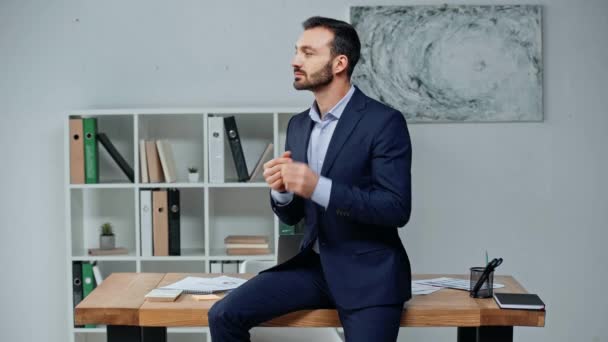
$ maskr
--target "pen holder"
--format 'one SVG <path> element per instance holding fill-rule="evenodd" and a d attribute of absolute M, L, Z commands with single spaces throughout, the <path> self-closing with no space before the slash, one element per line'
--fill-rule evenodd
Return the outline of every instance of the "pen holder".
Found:
<path fill-rule="evenodd" d="M 493 285 L 494 271 L 490 272 L 488 276 L 485 280 L 481 285 L 475 294 L 473 290 L 475 286 L 481 277 L 484 272 L 485 267 L 470 267 L 470 286 L 469 290 L 470 292 L 470 296 L 474 298 L 489 298 L 493 296 Z"/>

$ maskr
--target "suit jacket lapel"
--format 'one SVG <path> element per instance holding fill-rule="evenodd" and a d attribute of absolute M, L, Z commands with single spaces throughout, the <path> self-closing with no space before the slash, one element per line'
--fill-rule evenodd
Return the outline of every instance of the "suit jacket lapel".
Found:
<path fill-rule="evenodd" d="M 362 117 L 362 111 L 365 106 L 366 98 L 364 94 L 360 91 L 358 87 L 355 87 L 355 91 L 351 99 L 344 110 L 339 120 L 331 138 L 323 164 L 321 175 L 326 177 L 330 170 L 338 154 L 349 137 L 355 127 Z"/>

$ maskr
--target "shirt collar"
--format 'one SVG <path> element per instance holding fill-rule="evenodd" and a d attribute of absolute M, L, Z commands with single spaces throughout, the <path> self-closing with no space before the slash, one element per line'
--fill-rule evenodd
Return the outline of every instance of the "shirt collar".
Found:
<path fill-rule="evenodd" d="M 338 119 L 340 118 L 346 106 L 354 94 L 355 88 L 352 84 L 350 89 L 342 99 L 333 107 L 328 111 L 327 115 L 330 115 Z M 321 122 L 320 116 L 317 107 L 316 101 L 314 101 L 309 111 L 309 115 L 313 121 L 317 122 Z"/>

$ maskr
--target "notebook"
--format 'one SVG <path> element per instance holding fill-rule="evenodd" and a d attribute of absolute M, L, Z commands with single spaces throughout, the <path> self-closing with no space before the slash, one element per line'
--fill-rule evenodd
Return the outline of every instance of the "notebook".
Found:
<path fill-rule="evenodd" d="M 514 309 L 537 310 L 544 310 L 545 305 L 538 295 L 534 294 L 503 293 L 494 293 L 494 298 L 496 302 L 501 309 Z"/>
<path fill-rule="evenodd" d="M 181 290 L 175 290 L 155 288 L 145 295 L 145 299 L 148 301 L 159 302 L 171 302 L 176 300 L 180 296 L 183 291 Z"/>
<path fill-rule="evenodd" d="M 190 276 L 171 284 L 163 287 L 160 289 L 174 289 L 181 290 L 187 294 L 211 294 L 215 292 L 219 292 L 231 290 L 241 285 L 247 281 L 246 279 L 224 276 L 210 278 L 196 277 L 190 277 Z"/>

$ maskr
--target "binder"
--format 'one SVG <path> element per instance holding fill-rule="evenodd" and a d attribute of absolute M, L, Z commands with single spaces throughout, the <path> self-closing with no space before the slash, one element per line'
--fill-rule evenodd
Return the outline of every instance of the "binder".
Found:
<path fill-rule="evenodd" d="M 225 161 L 224 152 L 224 118 L 219 116 L 217 117 L 209 117 L 208 122 L 208 147 L 209 169 L 209 183 L 225 183 L 225 172 L 224 165 Z"/>
<path fill-rule="evenodd" d="M 85 170 L 83 128 L 83 120 L 80 118 L 71 118 L 69 121 L 70 149 L 70 184 L 85 184 Z"/>
<path fill-rule="evenodd" d="M 132 168 L 118 151 L 112 143 L 105 133 L 100 132 L 97 134 L 98 140 L 116 163 L 131 182 L 134 182 L 134 172 Z"/>
<path fill-rule="evenodd" d="M 172 188 L 168 190 L 168 206 L 169 210 L 168 214 L 169 234 L 169 255 L 174 256 L 178 256 L 181 254 L 180 233 L 180 194 L 178 189 Z"/>
<path fill-rule="evenodd" d="M 245 182 L 249 180 L 249 175 L 243 151 L 240 136 L 237 128 L 236 121 L 234 116 L 224 117 L 224 123 L 226 135 L 230 146 L 238 177 L 238 182 Z"/>
<path fill-rule="evenodd" d="M 139 144 L 139 149 L 140 171 L 140 179 L 141 183 L 148 183 L 149 181 L 147 162 L 145 141 L 140 139 Z"/>
<path fill-rule="evenodd" d="M 153 252 L 154 256 L 168 256 L 169 254 L 168 218 L 167 201 L 167 190 L 157 190 L 152 192 L 153 214 Z"/>
<path fill-rule="evenodd" d="M 95 288 L 95 284 L 93 272 L 93 268 L 90 262 L 82 262 L 82 279 L 83 295 L 83 299 L 87 297 Z M 84 328 L 92 328 L 96 327 L 96 325 L 87 324 Z"/>
<path fill-rule="evenodd" d="M 222 273 L 222 262 L 217 260 L 212 260 L 214 261 L 210 261 L 210 273 Z"/>
<path fill-rule="evenodd" d="M 150 183 L 159 183 L 164 182 L 164 180 L 161 163 L 159 157 L 157 150 L 156 143 L 153 141 L 145 141 L 146 149 L 146 155 L 148 167 L 149 179 Z"/>
<path fill-rule="evenodd" d="M 234 260 L 235 261 L 222 261 L 222 273 L 239 273 L 238 270 L 238 261 Z"/>
<path fill-rule="evenodd" d="M 140 190 L 140 216 L 141 238 L 141 246 L 142 256 L 153 256 L 153 245 L 152 222 L 152 190 Z"/>
<path fill-rule="evenodd" d="M 97 134 L 97 118 L 84 118 L 83 122 L 84 146 L 85 184 L 94 184 L 99 183 L 99 165 L 98 161 Z"/>
<path fill-rule="evenodd" d="M 171 183 L 176 182 L 177 178 L 176 172 L 176 168 L 172 150 L 170 145 L 167 140 L 157 140 L 156 144 L 161 165 L 164 176 L 165 181 Z"/>
<path fill-rule="evenodd" d="M 82 266 L 80 261 L 74 261 L 72 264 L 72 268 L 73 290 L 73 306 L 74 308 L 82 301 L 83 297 L 82 274 Z M 85 327 L 82 325 L 75 325 L 76 328 Z"/>
<path fill-rule="evenodd" d="M 103 281 L 103 277 L 100 270 L 98 265 L 97 262 L 93 262 L 93 266 L 92 268 L 96 286 L 99 286 Z"/>

